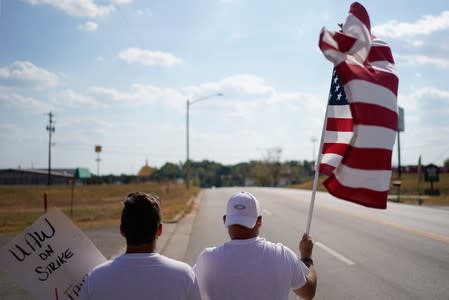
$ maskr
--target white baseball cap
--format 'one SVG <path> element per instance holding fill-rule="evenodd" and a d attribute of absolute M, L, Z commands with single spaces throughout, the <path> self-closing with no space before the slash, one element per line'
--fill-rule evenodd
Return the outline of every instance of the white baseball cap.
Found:
<path fill-rule="evenodd" d="M 225 227 L 236 224 L 241 225 L 248 228 L 252 228 L 255 226 L 257 219 L 260 215 L 260 209 L 259 204 L 255 196 L 248 192 L 240 192 L 231 196 L 227 203 Z"/>

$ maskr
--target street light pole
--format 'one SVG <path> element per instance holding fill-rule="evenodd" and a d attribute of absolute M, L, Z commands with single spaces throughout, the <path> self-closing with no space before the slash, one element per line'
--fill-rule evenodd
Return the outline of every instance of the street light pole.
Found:
<path fill-rule="evenodd" d="M 315 144 L 317 140 L 317 138 L 313 136 L 312 138 L 311 136 L 311 141 L 313 145 L 312 161 L 315 162 Z"/>
<path fill-rule="evenodd" d="M 198 102 L 203 101 L 210 98 L 218 96 L 223 96 L 223 94 L 222 93 L 219 93 L 215 94 L 199 98 L 191 101 L 188 98 L 186 101 L 186 171 L 185 178 L 187 190 L 190 186 L 190 162 L 189 143 L 189 117 L 190 105 L 194 104 Z"/>
<path fill-rule="evenodd" d="M 190 165 L 189 160 L 189 114 L 190 102 L 187 98 L 186 105 L 186 156 L 187 154 L 186 163 L 186 173 L 185 175 L 186 187 L 188 190 L 190 185 L 189 180 Z"/>

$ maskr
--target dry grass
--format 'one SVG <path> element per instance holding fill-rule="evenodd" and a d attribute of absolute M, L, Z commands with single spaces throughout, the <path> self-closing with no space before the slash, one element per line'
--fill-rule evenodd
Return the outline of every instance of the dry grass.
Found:
<path fill-rule="evenodd" d="M 82 228 L 105 225 L 118 224 L 123 200 L 130 192 L 140 191 L 159 195 L 164 218 L 164 221 L 169 221 L 187 209 L 188 200 L 199 192 L 199 188 L 191 188 L 187 190 L 184 185 L 168 183 L 161 184 L 153 183 L 143 183 L 139 184 L 115 185 L 89 185 L 75 186 L 73 190 L 73 205 L 71 210 L 72 186 L 0 186 L 0 233 L 8 233 L 20 231 L 30 225 L 40 216 L 44 213 L 44 206 L 43 195 L 47 192 L 48 207 L 56 207 L 62 210 L 67 216 L 71 216 L 75 224 Z"/>

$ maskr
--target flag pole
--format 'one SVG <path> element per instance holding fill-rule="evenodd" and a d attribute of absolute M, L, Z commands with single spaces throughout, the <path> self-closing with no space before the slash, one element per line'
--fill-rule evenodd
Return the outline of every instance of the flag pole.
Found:
<path fill-rule="evenodd" d="M 315 162 L 314 171 L 314 177 L 312 190 L 311 199 L 309 206 L 307 222 L 306 229 L 306 233 L 309 234 L 310 232 L 311 223 L 313 212 L 315 200 L 316 192 L 318 184 L 319 174 L 319 168 L 322 157 L 323 142 L 326 128 L 327 126 L 327 114 L 329 106 L 327 102 L 326 106 L 325 115 L 322 130 L 320 141 L 320 144 L 317 157 L 317 161 Z"/>

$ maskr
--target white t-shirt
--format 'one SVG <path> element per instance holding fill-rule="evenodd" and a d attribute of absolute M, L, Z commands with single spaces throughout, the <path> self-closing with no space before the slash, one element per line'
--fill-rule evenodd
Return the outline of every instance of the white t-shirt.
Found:
<path fill-rule="evenodd" d="M 124 254 L 114 259 L 96 267 L 90 272 L 83 284 L 79 300 L 95 299 L 96 300 L 131 299 L 136 300 L 140 299 L 195 300 L 200 299 L 199 289 L 192 268 L 185 263 L 171 259 L 156 253 L 135 253 L 131 254 Z"/>
<path fill-rule="evenodd" d="M 245 240 L 232 240 L 219 247 L 206 248 L 199 256 L 194 267 L 195 273 L 202 295 L 212 300 L 227 299 L 264 299 L 275 300 L 288 299 L 289 289 L 298 289 L 305 284 L 309 270 L 301 261 L 293 251 L 281 244 L 277 244 L 267 241 L 263 238 L 257 237 Z"/>

